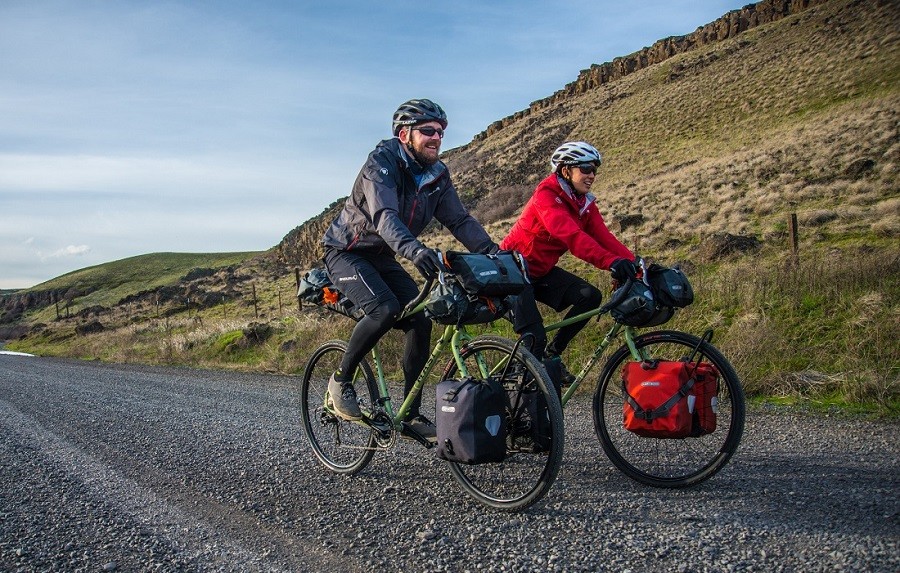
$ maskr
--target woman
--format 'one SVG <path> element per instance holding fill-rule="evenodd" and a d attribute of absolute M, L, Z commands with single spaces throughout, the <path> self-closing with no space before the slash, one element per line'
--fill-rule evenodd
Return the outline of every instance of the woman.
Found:
<path fill-rule="evenodd" d="M 501 249 L 520 251 L 527 261 L 531 286 L 519 296 L 513 310 L 515 331 L 521 335 L 529 334 L 533 337 L 532 352 L 543 361 L 551 377 L 560 385 L 572 382 L 573 378 L 561 361 L 560 356 L 569 343 L 586 324 L 586 320 L 559 329 L 550 344 L 546 345 L 546 334 L 535 301 L 539 301 L 559 312 L 569 307 L 566 318 L 597 308 L 602 300 L 601 292 L 583 279 L 557 266 L 560 257 L 567 251 L 600 269 L 612 271 L 613 279 L 621 282 L 634 277 L 636 270 L 635 255 L 610 232 L 604 222 L 590 190 L 602 160 L 600 153 L 590 144 L 580 141 L 563 143 L 551 156 L 551 174 L 539 183 L 515 224 L 500 245 Z"/>

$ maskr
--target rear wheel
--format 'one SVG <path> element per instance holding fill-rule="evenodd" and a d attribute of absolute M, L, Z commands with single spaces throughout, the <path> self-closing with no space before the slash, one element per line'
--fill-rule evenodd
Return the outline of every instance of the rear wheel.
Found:
<path fill-rule="evenodd" d="M 469 495 L 484 505 L 504 511 L 521 511 L 542 499 L 554 483 L 560 468 L 564 444 L 564 426 L 559 398 L 541 363 L 527 349 L 518 348 L 508 369 L 503 368 L 513 351 L 514 343 L 507 339 L 491 336 L 479 336 L 462 347 L 461 356 L 470 375 L 483 379 L 492 376 L 500 380 L 507 397 L 506 420 L 508 433 L 506 458 L 502 462 L 471 465 L 449 462 L 452 476 Z M 456 362 L 451 360 L 443 374 L 443 379 L 459 378 L 459 372 Z M 541 428 L 534 429 L 538 422 Z"/>
<path fill-rule="evenodd" d="M 346 342 L 336 340 L 325 343 L 316 350 L 308 361 L 302 378 L 300 410 L 304 431 L 317 458 L 331 471 L 343 474 L 354 474 L 362 470 L 370 462 L 376 447 L 375 434 L 373 429 L 361 422 L 350 422 L 337 417 L 328 404 L 327 389 L 330 377 L 339 367 L 347 346 Z M 377 394 L 374 376 L 367 362 L 363 361 L 357 371 L 354 382 L 362 411 L 370 411 Z"/>
<path fill-rule="evenodd" d="M 634 340 L 635 347 L 644 358 L 675 361 L 686 359 L 697 349 L 694 359 L 713 364 L 719 374 L 717 399 L 716 430 L 703 436 L 677 439 L 665 439 L 642 437 L 625 429 L 623 423 L 624 395 L 622 385 L 622 370 L 625 363 L 634 359 L 628 347 L 624 345 L 610 357 L 602 373 L 594 396 L 593 411 L 595 430 L 605 453 L 617 468 L 640 483 L 656 487 L 679 488 L 695 485 L 711 477 L 726 465 L 739 445 L 743 431 L 745 415 L 745 398 L 739 379 L 730 363 L 713 345 L 690 334 L 674 331 L 659 331 L 641 335 Z"/>

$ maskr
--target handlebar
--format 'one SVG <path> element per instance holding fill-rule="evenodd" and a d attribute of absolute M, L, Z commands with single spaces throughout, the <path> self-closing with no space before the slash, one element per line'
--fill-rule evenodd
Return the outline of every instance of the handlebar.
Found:
<path fill-rule="evenodd" d="M 404 316 L 414 309 L 425 300 L 431 291 L 434 285 L 435 279 L 431 278 L 432 279 L 427 279 L 420 292 L 413 300 L 409 302 L 403 310 L 401 316 Z"/>
<path fill-rule="evenodd" d="M 611 300 L 601 307 L 601 313 L 607 313 L 621 303 L 629 294 L 630 288 L 634 283 L 634 279 L 629 278 L 621 288 L 617 289 L 616 294 Z"/>

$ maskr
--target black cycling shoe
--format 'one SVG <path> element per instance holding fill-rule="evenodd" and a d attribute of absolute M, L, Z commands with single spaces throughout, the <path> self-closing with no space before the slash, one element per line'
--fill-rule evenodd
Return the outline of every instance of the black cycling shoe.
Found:
<path fill-rule="evenodd" d="M 407 426 L 412 430 L 427 440 L 432 442 L 436 441 L 436 428 L 433 422 L 426 417 L 420 414 L 409 418 L 406 421 Z"/>

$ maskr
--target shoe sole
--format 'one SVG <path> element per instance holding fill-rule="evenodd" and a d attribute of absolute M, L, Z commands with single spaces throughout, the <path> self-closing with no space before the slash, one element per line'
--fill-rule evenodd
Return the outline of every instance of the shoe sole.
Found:
<path fill-rule="evenodd" d="M 329 399 L 326 405 L 329 410 L 342 420 L 347 421 L 355 422 L 356 421 L 360 421 L 364 418 L 361 414 L 357 416 L 355 415 L 349 415 L 343 412 L 336 408 L 334 402 L 329 397 Z"/>

